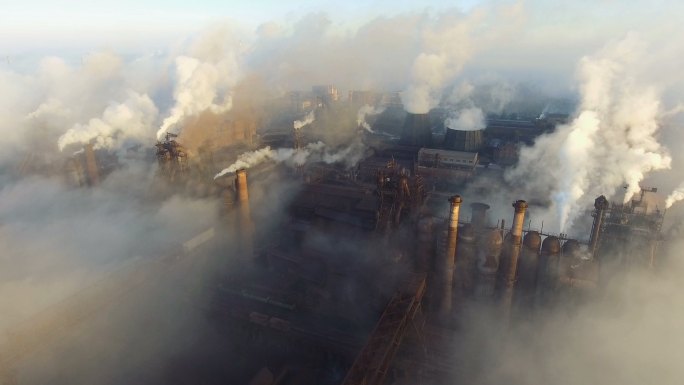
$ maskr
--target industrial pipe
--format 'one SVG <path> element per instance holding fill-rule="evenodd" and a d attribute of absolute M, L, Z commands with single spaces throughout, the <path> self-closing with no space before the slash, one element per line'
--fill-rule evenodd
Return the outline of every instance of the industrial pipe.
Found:
<path fill-rule="evenodd" d="M 596 257 L 596 254 L 599 240 L 601 233 L 601 228 L 602 224 L 605 214 L 606 209 L 609 207 L 609 203 L 605 196 L 602 195 L 595 199 L 595 205 L 594 219 L 591 233 L 590 246 L 590 252 L 592 257 Z"/>
<path fill-rule="evenodd" d="M 442 297 L 442 302 L 440 308 L 440 313 L 443 319 L 447 319 L 451 313 L 452 305 L 452 293 L 453 281 L 456 253 L 458 226 L 459 211 L 462 200 L 460 196 L 456 195 L 449 198 L 450 205 L 450 213 L 448 225 L 447 245 L 444 257 Z"/>
<path fill-rule="evenodd" d="M 510 312 L 517 273 L 518 260 L 521 252 L 522 232 L 525 214 L 528 204 L 523 200 L 519 200 L 513 203 L 515 210 L 513 223 L 511 231 L 511 246 L 507 269 L 505 273 L 505 287 L 502 301 L 504 312 L 505 320 L 507 320 L 510 314 Z"/>
<path fill-rule="evenodd" d="M 253 234 L 254 226 L 251 219 L 248 190 L 247 181 L 247 174 L 245 169 L 241 169 L 236 171 L 236 181 L 235 179 L 237 193 L 237 197 L 239 209 L 239 221 L 244 254 L 248 257 L 253 257 Z"/>
<path fill-rule="evenodd" d="M 87 143 L 84 148 L 86 163 L 86 168 L 88 175 L 89 182 L 90 186 L 95 186 L 99 184 L 99 171 L 98 167 L 97 162 L 92 144 Z"/>

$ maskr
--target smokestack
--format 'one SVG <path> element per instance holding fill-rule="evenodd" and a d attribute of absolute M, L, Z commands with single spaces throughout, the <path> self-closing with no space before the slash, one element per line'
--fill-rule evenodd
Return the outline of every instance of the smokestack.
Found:
<path fill-rule="evenodd" d="M 486 204 L 478 202 L 475 202 L 470 205 L 472 211 L 471 218 L 471 223 L 474 229 L 480 229 L 486 226 L 486 213 L 490 206 Z"/>
<path fill-rule="evenodd" d="M 99 171 L 93 147 L 91 143 L 85 145 L 84 149 L 85 155 L 86 165 L 86 169 L 88 176 L 90 186 L 95 186 L 99 184 Z"/>
<path fill-rule="evenodd" d="M 508 320 L 510 315 L 510 311 L 514 289 L 516 281 L 518 260 L 520 255 L 522 239 L 522 232 L 525 214 L 528 204 L 523 200 L 519 200 L 512 204 L 515 209 L 515 211 L 513 223 L 510 235 L 511 235 L 511 246 L 507 269 L 505 276 L 505 288 L 502 302 L 504 311 L 504 320 Z"/>
<path fill-rule="evenodd" d="M 458 229 L 458 221 L 460 206 L 462 200 L 460 196 L 456 195 L 449 198 L 450 205 L 450 213 L 448 225 L 447 245 L 444 257 L 443 275 L 442 300 L 440 308 L 440 315 L 443 320 L 447 320 L 451 314 L 452 306 L 452 299 L 453 281 L 456 253 Z"/>
<path fill-rule="evenodd" d="M 589 244 L 592 257 L 596 257 L 597 248 L 601 232 L 601 228 L 602 224 L 605 214 L 605 210 L 609 207 L 609 203 L 605 196 L 602 195 L 595 199 L 595 210 L 593 214 L 594 218 L 591 234 L 590 244 Z"/>
<path fill-rule="evenodd" d="M 401 144 L 409 146 L 424 147 L 430 147 L 432 144 L 432 131 L 430 125 L 428 113 L 420 114 L 408 113 L 405 120 L 400 141 Z"/>
<path fill-rule="evenodd" d="M 243 242 L 243 253 L 249 258 L 253 257 L 253 234 L 254 226 L 251 219 L 247 181 L 247 174 L 245 169 L 236 170 L 236 181 L 237 198 L 239 209 L 239 221 L 241 234 L 241 238 Z"/>

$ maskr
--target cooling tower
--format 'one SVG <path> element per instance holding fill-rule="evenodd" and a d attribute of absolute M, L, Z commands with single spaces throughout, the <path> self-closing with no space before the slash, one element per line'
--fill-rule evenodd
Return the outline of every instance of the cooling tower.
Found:
<path fill-rule="evenodd" d="M 449 150 L 472 152 L 478 152 L 481 148 L 483 144 L 483 134 L 484 130 L 472 130 L 466 131 L 447 128 L 444 140 L 444 147 Z"/>
<path fill-rule="evenodd" d="M 428 114 L 418 114 L 408 113 L 403 125 L 400 143 L 407 146 L 426 147 L 430 147 L 432 144 L 432 132 Z"/>

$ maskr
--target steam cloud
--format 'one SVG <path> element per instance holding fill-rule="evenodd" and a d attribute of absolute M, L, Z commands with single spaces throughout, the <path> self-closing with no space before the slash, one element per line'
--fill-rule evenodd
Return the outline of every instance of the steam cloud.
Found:
<path fill-rule="evenodd" d="M 154 102 L 146 95 L 141 95 L 131 91 L 126 102 L 111 105 L 105 109 L 101 118 L 92 119 L 86 124 L 78 124 L 71 128 L 58 139 L 58 145 L 60 150 L 73 143 L 84 144 L 95 140 L 95 148 L 101 148 L 114 149 L 119 148 L 124 140 L 133 139 L 145 143 L 153 139 L 151 129 L 158 113 Z"/>
<path fill-rule="evenodd" d="M 489 65 L 483 71 L 526 72 L 522 79 L 548 79 L 564 92 L 566 63 L 574 62 L 578 53 L 575 39 L 547 34 L 548 29 L 519 29 L 510 34 L 512 45 L 499 36 L 516 22 L 516 13 L 477 8 L 467 13 L 448 11 L 435 18 L 428 11 L 374 18 L 349 34 L 336 34 L 326 16 L 314 13 L 286 26 L 263 25 L 243 48 L 223 32 L 203 36 L 179 55 L 146 55 L 131 61 L 110 53 L 87 54 L 77 66 L 67 59 L 48 57 L 37 63 L 36 73 L 0 68 L 0 198 L 0 239 L 9 248 L 0 258 L 3 275 L 0 286 L 2 336 L 26 318 L 91 283 L 95 279 L 135 257 L 164 254 L 168 245 L 189 237 L 213 224 L 218 202 L 174 197 L 152 205 L 145 197 L 153 172 L 147 169 L 135 176 L 117 171 L 95 189 L 68 189 L 54 179 L 36 176 L 8 183 L 7 172 L 28 152 L 54 156 L 51 151 L 94 140 L 100 148 L 118 148 L 129 140 L 150 141 L 166 132 L 178 132 L 187 118 L 207 110 L 221 114 L 232 108 L 234 87 L 249 67 L 277 90 L 303 89 L 320 83 L 389 91 L 403 88 L 402 100 L 410 112 L 426 112 L 443 100 L 443 91 L 472 66 Z M 600 194 L 613 195 L 626 181 L 629 185 L 628 198 L 648 171 L 667 168 L 671 160 L 656 140 L 661 106 L 658 90 L 642 79 L 637 64 L 649 58 L 633 38 L 610 45 L 580 62 L 582 103 L 574 121 L 522 151 L 520 167 L 506 175 L 509 180 L 524 181 L 529 197 L 546 197 L 552 192 L 560 229 L 571 227 L 576 210 Z M 494 364 L 491 383 L 635 383 L 653 375 L 654 369 L 664 375 L 655 382 L 680 384 L 678 345 L 682 345 L 681 321 L 670 313 L 681 307 L 680 266 L 664 278 L 612 289 L 596 308 L 582 309 L 569 325 L 561 315 L 515 341 L 493 360 L 483 360 L 483 366 Z M 178 336 L 199 328 L 186 326 L 157 336 L 160 342 L 133 360 L 129 347 L 114 352 L 118 338 L 98 333 L 76 351 L 100 350 L 97 360 L 71 359 L 71 366 L 63 367 L 63 357 L 49 356 L 45 368 L 30 358 L 23 373 L 43 372 L 28 383 L 106 383 L 108 367 L 120 375 L 108 383 L 156 383 L 128 379 L 112 354 L 126 357 L 126 363 L 144 372 L 166 360 L 158 354 L 178 345 Z M 356 143 L 332 150 L 318 141 L 298 150 L 265 148 L 242 156 L 220 175 L 271 160 L 299 165 L 311 160 L 353 163 L 364 147 Z M 167 325 L 181 312 L 160 311 L 158 298 L 174 297 L 160 292 L 134 311 L 150 324 Z M 477 111 L 464 112 L 473 107 L 490 112 L 482 103 L 458 108 L 454 119 L 464 118 L 463 126 L 476 126 Z M 670 83 L 681 66 L 681 54 L 670 60 L 659 59 L 658 64 L 676 70 L 662 72 Z M 499 109 L 511 99 L 511 88 L 501 87 L 492 108 Z M 615 35 L 616 30 L 608 28 L 589 38 L 594 46 Z M 157 328 L 119 327 L 121 339 Z M 668 197 L 668 206 L 682 198 L 682 185 Z M 484 337 L 463 347 L 483 346 L 492 330 L 485 330 Z M 613 342 L 582 355 L 596 340 Z M 163 287 L 177 288 L 185 269 Z M 632 306 L 616 306 L 626 312 L 612 312 L 613 298 Z M 583 8 L 581 18 L 593 22 L 591 11 Z M 669 3 L 665 15 L 682 15 Z M 172 79 L 166 79 L 166 63 L 172 63 Z M 163 87 L 173 79 L 173 96 Z M 201 312 L 194 308 L 183 313 L 195 316 Z M 678 144 L 673 142 L 671 149 L 676 158 Z M 263 193 L 274 194 L 273 183 Z M 173 97 L 169 110 L 164 103 Z"/>
<path fill-rule="evenodd" d="M 221 113 L 232 109 L 232 101 L 231 88 L 237 83 L 239 66 L 235 55 L 229 54 L 214 62 L 201 60 L 197 58 L 186 56 L 181 56 L 175 59 L 176 73 L 176 84 L 174 92 L 175 104 L 171 110 L 169 116 L 165 118 L 157 133 L 157 139 L 161 139 L 165 133 L 175 128 L 187 117 L 209 110 L 215 113 Z"/>
<path fill-rule="evenodd" d="M 456 115 L 456 117 L 450 117 L 445 120 L 445 126 L 450 129 L 465 131 L 473 131 L 482 129 L 486 127 L 486 123 L 483 111 L 476 107 L 471 107 L 459 111 Z"/>
<path fill-rule="evenodd" d="M 314 110 L 312 110 L 305 116 L 303 120 L 296 120 L 293 122 L 293 126 L 295 130 L 298 130 L 309 124 L 313 123 L 315 120 L 315 115 Z"/>
<path fill-rule="evenodd" d="M 471 55 L 471 41 L 469 19 L 458 19 L 456 20 L 443 20 L 443 24 L 436 26 L 431 30 L 426 31 L 424 38 L 425 50 L 415 58 L 410 73 L 411 81 L 408 87 L 401 96 L 405 109 L 411 113 L 426 113 L 438 104 L 444 87 L 460 72 L 465 62 Z"/>
<path fill-rule="evenodd" d="M 582 208 L 598 195 L 614 195 L 619 187 L 627 183 L 625 202 L 640 190 L 639 183 L 649 171 L 670 168 L 671 157 L 656 139 L 659 126 L 660 102 L 655 88 L 640 83 L 635 66 L 643 59 L 644 51 L 636 37 L 630 36 L 622 40 L 609 44 L 595 55 L 584 57 L 579 66 L 582 99 L 577 116 L 570 124 L 558 127 L 555 133 L 539 137 L 534 146 L 521 149 L 519 165 L 506 175 L 510 182 L 525 180 L 538 196 L 551 192 L 560 231 L 568 230 Z"/>
<path fill-rule="evenodd" d="M 362 106 L 357 113 L 357 125 L 364 128 L 367 132 L 374 133 L 370 125 L 367 123 L 366 118 L 369 115 L 377 115 L 382 113 L 386 109 L 383 107 L 374 107 L 370 105 L 366 104 L 367 105 Z"/>
<path fill-rule="evenodd" d="M 684 183 L 681 183 L 666 199 L 666 208 L 670 208 L 673 204 L 683 199 L 684 199 Z"/>
<path fill-rule="evenodd" d="M 294 166 L 301 166 L 311 159 L 324 162 L 328 164 L 343 163 L 349 167 L 353 166 L 363 157 L 365 148 L 362 144 L 355 142 L 337 151 L 327 148 L 323 142 L 320 141 L 312 143 L 308 143 L 305 147 L 300 149 L 286 148 L 272 149 L 268 146 L 258 150 L 244 153 L 238 156 L 237 161 L 214 176 L 214 180 L 227 174 L 235 172 L 240 169 L 246 169 L 258 165 L 267 161 L 290 164 Z"/>

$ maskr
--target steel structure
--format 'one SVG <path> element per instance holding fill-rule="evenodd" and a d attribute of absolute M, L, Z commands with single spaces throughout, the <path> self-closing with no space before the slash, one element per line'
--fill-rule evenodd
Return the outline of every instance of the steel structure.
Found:
<path fill-rule="evenodd" d="M 412 279 L 406 290 L 397 294 L 388 304 L 365 345 L 353 363 L 342 384 L 347 385 L 379 385 L 383 383 L 389 368 L 409 326 L 421 309 L 421 304 L 426 288 L 426 274 L 419 274 Z"/>
<path fill-rule="evenodd" d="M 157 147 L 156 157 L 157 157 L 160 172 L 170 181 L 175 181 L 185 176 L 188 166 L 188 159 L 186 150 L 177 141 L 172 138 L 178 137 L 175 134 L 167 133 L 164 141 L 157 142 L 155 146 Z"/>

